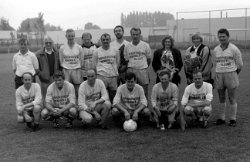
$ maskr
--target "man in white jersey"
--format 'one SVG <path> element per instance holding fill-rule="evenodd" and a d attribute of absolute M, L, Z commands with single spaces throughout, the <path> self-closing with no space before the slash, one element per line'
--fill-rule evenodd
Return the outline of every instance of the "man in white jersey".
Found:
<path fill-rule="evenodd" d="M 181 101 L 180 119 L 181 125 L 182 130 L 185 130 L 186 124 L 186 122 L 184 116 L 190 116 L 192 119 L 192 121 L 197 121 L 198 123 L 202 123 L 202 127 L 206 128 L 208 124 L 208 120 L 211 114 L 212 108 L 211 104 L 213 97 L 212 89 L 213 90 L 211 83 L 203 82 L 202 72 L 199 70 L 195 70 L 193 73 L 193 83 L 192 83 L 186 87 Z"/>
<path fill-rule="evenodd" d="M 19 52 L 14 55 L 12 65 L 13 70 L 15 74 L 15 87 L 16 89 L 22 85 L 23 85 L 22 79 L 22 75 L 26 72 L 30 72 L 32 75 L 32 79 L 34 83 L 35 81 L 35 77 L 39 70 L 39 66 L 38 61 L 35 54 L 34 53 L 29 51 L 28 46 L 28 41 L 26 36 L 22 36 L 18 41 L 20 50 L 19 51 Z"/>
<path fill-rule="evenodd" d="M 243 66 L 243 63 L 241 53 L 239 49 L 233 44 L 229 41 L 229 33 L 227 29 L 222 28 L 218 32 L 218 38 L 220 42 L 220 44 L 214 49 L 215 71 L 215 85 L 217 89 L 219 96 L 220 105 L 219 108 L 219 118 L 216 122 L 217 125 L 224 124 L 225 124 L 225 111 L 227 106 L 226 105 L 226 93 L 227 91 L 229 102 L 230 104 L 228 108 L 229 112 L 229 125 L 232 126 L 236 126 L 237 103 L 236 100 L 236 89 L 239 85 L 239 81 L 238 76 Z"/>
<path fill-rule="evenodd" d="M 126 83 L 118 87 L 116 95 L 114 99 L 113 104 L 114 108 L 112 110 L 112 114 L 115 119 L 125 117 L 125 120 L 133 119 L 133 120 L 138 122 L 138 115 L 140 114 L 149 117 L 150 115 L 150 111 L 147 107 L 147 100 L 145 96 L 143 88 L 138 84 L 136 84 L 136 76 L 135 74 L 131 72 L 127 72 L 125 75 L 125 79 Z"/>
<path fill-rule="evenodd" d="M 93 61 L 93 55 L 94 51 L 98 48 L 97 47 L 91 40 L 92 40 L 92 35 L 90 33 L 86 32 L 85 31 L 82 35 L 82 41 L 83 55 L 85 55 L 81 58 L 82 60 L 82 76 L 84 81 L 87 80 L 87 73 L 88 69 L 90 69 L 94 68 Z"/>
<path fill-rule="evenodd" d="M 85 81 L 80 85 L 79 92 L 79 100 L 78 98 L 79 104 L 79 116 L 84 124 L 88 124 L 92 122 L 93 118 L 94 117 L 98 122 L 98 126 L 103 129 L 107 129 L 106 121 L 108 117 L 111 105 L 110 101 L 109 100 L 108 94 L 104 84 L 102 80 L 98 79 L 96 79 L 96 71 L 93 69 L 89 69 L 87 72 L 87 81 Z"/>
<path fill-rule="evenodd" d="M 161 130 L 165 130 L 165 126 L 168 122 L 168 124 L 167 128 L 169 129 L 173 126 L 172 125 L 175 120 L 175 115 L 178 110 L 178 88 L 174 83 L 170 82 L 171 74 L 172 73 L 168 70 L 159 70 L 157 73 L 160 79 L 160 83 L 155 84 L 153 87 L 151 97 L 151 101 L 153 109 L 156 113 L 159 119 L 159 123 L 157 123 L 157 127 L 161 126 L 160 127 Z"/>
<path fill-rule="evenodd" d="M 132 72 L 136 75 L 138 83 L 143 87 L 146 97 L 147 99 L 148 97 L 148 91 L 149 77 L 148 68 L 151 62 L 151 50 L 149 44 L 141 40 L 141 32 L 140 28 L 132 28 L 130 31 L 131 36 L 133 41 L 126 46 L 125 45 L 124 54 L 125 60 L 129 61 L 128 62 L 128 72 Z"/>
<path fill-rule="evenodd" d="M 58 71 L 54 73 L 54 82 L 48 86 L 46 97 L 45 99 L 46 105 L 45 103 L 46 108 L 42 110 L 41 115 L 43 119 L 47 119 L 49 117 L 54 120 L 53 121 L 53 126 L 56 128 L 60 127 L 59 126 L 58 119 L 62 117 L 63 117 L 67 118 L 67 122 L 66 127 L 71 129 L 73 120 L 77 117 L 77 110 L 75 106 L 75 90 L 73 85 L 64 79 L 65 79 L 64 73 L 62 71 Z"/>
<path fill-rule="evenodd" d="M 111 102 L 112 101 L 115 95 L 117 89 L 117 85 L 118 69 L 120 61 L 119 51 L 116 49 L 110 46 L 110 44 L 111 38 L 109 34 L 105 33 L 101 35 L 101 38 L 102 46 L 97 49 L 94 53 L 94 58 L 93 56 L 94 62 L 94 63 L 96 66 L 97 74 L 97 78 L 102 80 L 104 83 L 108 91 Z"/>
<path fill-rule="evenodd" d="M 39 126 L 40 116 L 42 101 L 41 89 L 38 83 L 32 83 L 33 77 L 32 73 L 29 72 L 25 72 L 22 77 L 23 85 L 19 87 L 16 91 L 16 106 L 18 115 L 17 116 L 17 121 L 21 123 L 22 122 L 26 122 L 27 126 L 35 131 L 38 130 Z M 33 121 L 33 125 L 32 127 L 32 123 Z"/>
<path fill-rule="evenodd" d="M 73 84 L 75 88 L 76 94 L 77 96 L 78 88 L 82 81 L 81 68 L 81 60 L 82 60 L 84 56 L 82 53 L 82 47 L 76 43 L 75 42 L 75 33 L 73 29 L 67 29 L 66 32 L 67 43 L 61 46 L 59 52 L 59 57 L 61 66 L 65 75 L 65 80 L 68 81 Z"/>
<path fill-rule="evenodd" d="M 119 75 L 117 80 L 118 86 L 120 83 L 124 84 L 125 82 L 125 73 L 127 69 L 127 62 L 124 57 L 124 49 L 125 47 L 129 42 L 125 40 L 123 36 L 124 34 L 124 30 L 123 26 L 119 25 L 117 25 L 114 29 L 114 33 L 116 37 L 116 41 L 115 39 L 114 41 L 110 43 L 110 46 L 114 47 L 115 49 L 119 50 L 120 56 L 120 65 L 118 69 Z"/>

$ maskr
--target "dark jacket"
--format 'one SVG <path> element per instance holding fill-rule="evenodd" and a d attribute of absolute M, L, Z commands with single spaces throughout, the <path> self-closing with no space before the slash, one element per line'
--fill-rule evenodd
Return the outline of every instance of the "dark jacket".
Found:
<path fill-rule="evenodd" d="M 180 84 L 181 80 L 180 76 L 179 75 L 179 71 L 182 71 L 181 70 L 183 65 L 181 53 L 178 49 L 174 48 L 171 49 L 175 65 L 175 68 L 178 68 L 179 70 L 178 72 L 175 72 L 172 79 L 172 82 L 176 84 L 176 85 Z M 160 62 L 162 55 L 162 54 L 165 49 L 163 48 L 161 49 L 159 49 L 154 52 L 154 58 L 153 56 L 152 66 L 155 72 L 156 72 L 161 69 L 161 60 Z M 157 75 L 156 82 L 156 83 L 160 82 L 160 81 Z"/>
<path fill-rule="evenodd" d="M 49 65 L 47 56 L 45 52 L 45 48 L 43 48 L 39 50 L 36 53 L 36 54 L 39 64 L 39 72 L 38 74 L 40 81 L 45 82 L 49 82 L 50 80 L 50 76 Z M 58 52 L 54 47 L 53 49 L 54 55 L 55 57 L 54 72 L 58 70 L 60 70 L 59 67 L 59 56 Z"/>

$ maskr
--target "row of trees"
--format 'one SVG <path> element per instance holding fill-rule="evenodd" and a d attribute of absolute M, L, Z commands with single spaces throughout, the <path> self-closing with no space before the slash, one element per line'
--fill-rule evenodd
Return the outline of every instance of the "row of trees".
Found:
<path fill-rule="evenodd" d="M 121 25 L 123 25 L 125 27 L 161 27 L 166 26 L 166 21 L 169 20 L 174 20 L 174 16 L 172 14 L 168 13 L 160 12 L 160 11 L 152 13 L 150 12 L 142 12 L 135 11 L 131 12 L 127 15 L 121 14 Z"/>

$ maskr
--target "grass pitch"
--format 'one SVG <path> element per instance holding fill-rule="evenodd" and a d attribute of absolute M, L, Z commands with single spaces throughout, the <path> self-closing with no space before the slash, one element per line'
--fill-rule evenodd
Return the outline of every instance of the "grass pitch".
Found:
<path fill-rule="evenodd" d="M 178 129 L 174 129 L 163 131 L 154 128 L 147 123 L 135 132 L 127 133 L 121 129 L 116 127 L 110 118 L 110 130 L 101 130 L 93 127 L 83 128 L 79 121 L 75 121 L 72 129 L 52 129 L 52 123 L 42 121 L 41 124 L 42 129 L 36 133 L 26 130 L 25 125 L 16 123 L 16 118 L 14 81 L 14 75 L 11 66 L 13 54 L 6 54 L 0 55 L 0 87 L 1 91 L 0 100 L 1 104 L 0 115 L 0 161 L 42 161 L 40 162 L 48 161 L 59 162 L 76 161 L 234 161 L 250 161 L 250 120 L 249 116 L 250 112 L 250 102 L 249 98 L 250 92 L 249 80 L 250 70 L 250 56 L 249 51 L 242 51 L 243 55 L 244 67 L 240 75 L 240 86 L 237 91 L 238 111 L 237 127 L 233 128 L 226 125 L 220 126 L 213 125 L 213 121 L 217 120 L 216 113 L 218 108 L 218 96 L 216 91 L 214 91 L 213 110 L 213 115 L 210 121 L 207 129 L 198 128 L 187 129 L 184 133 Z M 182 96 L 184 87 L 186 86 L 186 81 L 182 70 L 181 74 L 182 78 L 182 83 L 180 86 L 180 97 Z M 153 72 L 151 79 L 154 83 L 155 77 Z"/>

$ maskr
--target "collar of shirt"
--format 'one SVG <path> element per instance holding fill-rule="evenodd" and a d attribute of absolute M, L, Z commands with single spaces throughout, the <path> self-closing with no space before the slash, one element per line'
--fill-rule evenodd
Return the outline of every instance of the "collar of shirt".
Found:
<path fill-rule="evenodd" d="M 49 51 L 45 48 L 45 53 L 50 54 L 52 54 L 54 52 L 53 49 Z"/>
<path fill-rule="evenodd" d="M 29 55 L 27 54 L 31 51 L 28 50 L 25 54 L 22 54 L 20 50 L 19 50 L 18 54 L 21 55 Z"/>
<path fill-rule="evenodd" d="M 220 43 L 220 47 L 222 50 L 223 51 L 227 49 L 230 43 L 229 41 L 225 47 L 224 49 Z"/>

